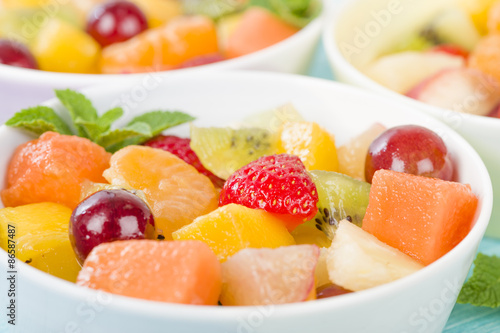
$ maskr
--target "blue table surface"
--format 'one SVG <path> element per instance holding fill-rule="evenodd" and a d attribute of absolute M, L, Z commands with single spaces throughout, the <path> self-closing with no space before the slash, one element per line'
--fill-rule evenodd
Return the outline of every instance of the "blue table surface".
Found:
<path fill-rule="evenodd" d="M 494 309 L 483 307 L 477 307 L 469 305 L 456 304 L 453 310 L 443 333 L 500 333 L 500 308 Z M 331 80 L 335 79 L 331 71 L 322 45 L 320 44 L 315 54 L 311 65 L 308 72 L 310 76 Z M 488 255 L 495 255 L 500 256 L 500 239 L 486 238 L 481 243 L 478 251 Z"/>
<path fill-rule="evenodd" d="M 470 306 L 457 304 L 454 309 L 448 322 L 443 332 L 446 333 L 460 333 L 464 332 L 475 333 L 500 333 L 500 309 L 494 309 Z M 322 45 L 319 44 L 308 72 L 310 76 L 331 80 L 335 80 L 331 71 Z M 500 240 L 485 238 L 480 245 L 479 251 L 489 255 L 495 254 L 500 256 Z"/>

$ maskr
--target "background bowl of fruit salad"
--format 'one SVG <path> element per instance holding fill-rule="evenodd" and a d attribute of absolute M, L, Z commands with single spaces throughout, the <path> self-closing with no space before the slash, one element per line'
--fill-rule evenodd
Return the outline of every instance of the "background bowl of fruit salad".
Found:
<path fill-rule="evenodd" d="M 500 158 L 496 144 L 500 139 L 500 123 L 498 109 L 500 98 L 498 67 L 500 44 L 498 25 L 500 21 L 500 2 L 492 0 L 471 1 L 467 0 L 445 1 L 392 1 L 379 0 L 346 2 L 338 6 L 325 25 L 323 39 L 330 63 L 337 78 L 341 81 L 370 89 L 407 103 L 428 113 L 449 125 L 470 142 L 484 160 L 492 179 L 494 191 L 500 193 Z M 497 194 L 488 235 L 500 237 L 500 198 Z"/>
<path fill-rule="evenodd" d="M 322 80 L 284 74 L 243 72 L 205 73 L 166 78 L 133 108 L 124 103 L 116 107 L 116 99 L 134 89 L 142 81 L 89 89 L 82 94 L 69 90 L 56 90 L 57 99 L 18 113 L 0 128 L 0 187 L 3 207 L 0 211 L 0 269 L 13 272 L 1 284 L 13 292 L 1 304 L 10 311 L 1 323 L 12 320 L 21 331 L 54 332 L 80 329 L 84 331 L 161 332 L 166 329 L 187 332 L 319 332 L 440 332 L 450 314 L 489 221 L 492 203 L 492 188 L 486 168 L 472 146 L 444 124 L 405 105 L 356 88 Z"/>
<path fill-rule="evenodd" d="M 141 0 L 119 1 L 93 0 L 49 1 L 3 1 L 0 5 L 0 83 L 3 95 L 3 109 L 12 112 L 38 103 L 51 97 L 55 88 L 79 88 L 93 84 L 126 79 L 120 74 L 139 75 L 144 79 L 142 90 L 138 88 L 131 97 L 131 103 L 162 79 L 155 72 L 167 73 L 206 70 L 241 69 L 256 69 L 298 73 L 306 70 L 320 33 L 321 0 L 280 1 L 226 0 Z M 1 64 L 8 64 L 40 70 L 28 70 Z M 0 112 L 0 120 L 5 120 L 6 114 L 2 117 Z"/>

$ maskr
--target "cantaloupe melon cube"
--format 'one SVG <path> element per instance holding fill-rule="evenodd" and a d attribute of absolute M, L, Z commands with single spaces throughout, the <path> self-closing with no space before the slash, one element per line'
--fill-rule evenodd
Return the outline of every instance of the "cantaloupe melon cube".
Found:
<path fill-rule="evenodd" d="M 454 182 L 450 182 L 437 179 L 418 176 L 387 170 L 378 170 L 373 177 L 368 208 L 364 218 L 362 228 L 387 244 L 398 249 L 426 266 L 435 261 L 455 247 L 468 233 L 473 225 L 478 199 L 469 186 Z"/>
<path fill-rule="evenodd" d="M 164 302 L 201 305 L 216 305 L 221 291 L 221 267 L 216 257 L 207 245 L 199 241 L 167 241 L 145 240 L 128 240 L 100 244 L 92 250 L 86 260 L 77 280 L 78 285 L 126 296 Z"/>

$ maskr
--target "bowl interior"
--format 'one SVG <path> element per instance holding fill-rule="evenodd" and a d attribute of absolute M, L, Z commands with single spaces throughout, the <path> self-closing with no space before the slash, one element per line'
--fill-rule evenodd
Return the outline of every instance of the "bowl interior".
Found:
<path fill-rule="evenodd" d="M 373 308 L 380 297 L 395 297 L 399 294 L 415 290 L 415 286 L 426 281 L 431 284 L 438 274 L 446 274 L 445 269 L 448 265 L 460 266 L 458 280 L 463 282 L 475 252 L 489 220 L 492 202 L 492 192 L 489 176 L 481 159 L 465 140 L 441 123 L 402 104 L 395 103 L 377 95 L 339 84 L 305 77 L 264 73 L 234 72 L 227 73 L 192 75 L 176 78 L 167 78 L 145 94 L 143 100 L 131 102 L 126 98 L 140 83 L 115 84 L 86 90 L 85 94 L 91 99 L 98 110 L 102 112 L 118 105 L 124 106 L 125 112 L 124 121 L 142 112 L 157 109 L 182 110 L 197 117 L 196 124 L 202 126 L 220 126 L 240 121 L 243 117 L 291 102 L 307 120 L 318 122 L 334 134 L 338 146 L 378 121 L 388 127 L 410 123 L 425 126 L 437 132 L 445 141 L 458 169 L 458 181 L 469 184 L 480 199 L 475 225 L 467 237 L 448 254 L 433 264 L 413 275 L 384 286 L 324 301 L 310 302 L 306 304 L 295 304 L 274 308 L 277 319 L 289 317 L 293 315 L 301 317 L 314 314 L 319 311 L 356 307 L 369 301 Z M 175 317 L 179 320 L 195 316 L 206 321 L 227 320 L 249 312 L 246 308 L 221 309 L 208 307 L 175 306 L 119 297 L 114 297 L 113 306 L 116 311 L 146 318 L 154 317 L 158 320 Z M 87 290 L 65 282 L 19 263 L 21 271 L 25 272 L 24 280 L 51 295 L 78 302 L 90 295 L 96 295 L 96 291 Z M 16 146 L 32 137 L 20 131 L 2 126 L 0 130 L 0 146 L 2 153 L 0 161 L 0 174 L 5 174 L 9 159 Z M 188 135 L 188 126 L 183 126 L 169 132 L 181 135 Z M 0 250 L 0 266 L 7 262 L 5 252 Z M 45 103 L 60 110 L 60 104 L 54 100 Z M 5 178 L 0 176 L 0 189 L 5 187 Z M 412 310 L 410 303 L 407 310 L 409 315 Z"/>

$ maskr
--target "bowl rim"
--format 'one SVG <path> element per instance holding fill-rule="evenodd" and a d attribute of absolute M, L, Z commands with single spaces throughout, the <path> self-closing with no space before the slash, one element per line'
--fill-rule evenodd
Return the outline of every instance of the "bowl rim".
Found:
<path fill-rule="evenodd" d="M 127 79 L 136 79 L 150 74 L 159 75 L 179 75 L 206 70 L 227 70 L 238 69 L 258 63 L 275 54 L 280 52 L 280 50 L 296 43 L 320 36 L 324 15 L 328 6 L 326 0 L 320 0 L 322 5 L 321 12 L 315 18 L 293 35 L 279 42 L 260 50 L 235 58 L 223 60 L 219 62 L 193 67 L 161 71 L 149 71 L 142 73 L 118 74 L 95 74 L 73 73 L 58 72 L 30 69 L 0 64 L 0 75 L 8 76 L 19 82 L 28 81 L 38 83 L 42 83 L 58 81 L 63 82 L 82 82 L 95 83 L 104 80 L 121 80 L 125 75 Z"/>
<path fill-rule="evenodd" d="M 358 84 L 373 91 L 384 94 L 388 97 L 410 104 L 412 107 L 425 110 L 436 117 L 441 120 L 446 118 L 446 114 L 450 112 L 473 121 L 481 126 L 498 126 L 500 129 L 500 118 L 463 113 L 431 105 L 411 98 L 393 91 L 385 87 L 367 76 L 344 57 L 338 46 L 336 34 L 343 20 L 345 19 L 343 13 L 348 9 L 354 8 L 356 6 L 360 6 L 368 0 L 339 0 L 337 4 L 329 11 L 325 14 L 324 23 L 322 29 L 322 40 L 328 60 L 334 73 L 337 71 L 334 67 L 340 67 L 345 74 Z"/>
<path fill-rule="evenodd" d="M 332 310 L 342 307 L 375 300 L 387 293 L 397 293 L 408 289 L 423 280 L 427 280 L 442 270 L 442 263 L 451 263 L 460 260 L 464 255 L 476 250 L 485 232 L 491 213 L 493 192 L 488 172 L 477 152 L 460 136 L 445 124 L 402 103 L 392 100 L 370 91 L 340 83 L 322 79 L 290 74 L 251 71 L 230 71 L 214 73 L 198 73 L 175 78 L 170 76 L 162 84 L 179 84 L 179 80 L 186 81 L 198 78 L 228 82 L 236 80 L 256 80 L 280 83 L 285 85 L 290 84 L 303 86 L 314 91 L 314 87 L 327 87 L 331 90 L 336 90 L 340 95 L 349 94 L 371 99 L 377 103 L 395 105 L 403 112 L 411 114 L 443 129 L 451 140 L 461 147 L 461 151 L 473 158 L 478 167 L 477 173 L 481 174 L 479 185 L 485 189 L 482 195 L 482 210 L 477 213 L 476 222 L 466 237 L 449 252 L 433 263 L 410 275 L 395 281 L 366 290 L 312 302 L 277 305 L 272 316 L 304 316 L 326 308 Z M 259 307 L 251 306 L 229 307 L 188 305 L 152 301 L 105 293 L 114 299 L 109 306 L 118 311 L 132 311 L 145 317 L 170 315 L 175 314 L 175 318 L 190 320 L 194 318 L 208 322 L 227 320 L 245 315 Z M 31 281 L 51 293 L 58 293 L 81 301 L 93 297 L 98 297 L 102 291 L 81 287 L 41 271 L 22 262 L 17 262 L 18 271 L 25 271 L 22 279 Z M 126 81 L 112 86 L 96 86 L 79 90 L 88 96 L 117 93 L 130 85 Z M 6 263 L 7 253 L 0 249 L 0 267 Z M 42 104 L 46 105 L 57 105 L 58 101 L 54 98 Z M 11 129 L 2 124 L 0 134 Z"/>

